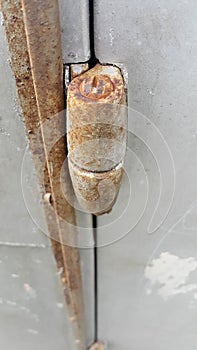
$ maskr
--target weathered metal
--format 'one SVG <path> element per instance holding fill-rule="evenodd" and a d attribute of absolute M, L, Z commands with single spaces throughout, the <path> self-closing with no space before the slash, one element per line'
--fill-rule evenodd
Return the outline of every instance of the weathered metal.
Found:
<path fill-rule="evenodd" d="M 18 95 L 26 127 L 26 131 L 42 194 L 49 234 L 51 237 L 55 237 L 57 241 L 51 240 L 58 267 L 63 269 L 61 276 L 65 296 L 73 326 L 78 350 L 85 350 L 85 339 L 81 279 L 79 253 L 77 249 L 63 245 L 64 239 L 64 226 L 61 219 L 70 223 L 75 227 L 75 215 L 74 210 L 65 199 L 61 191 L 60 176 L 60 171 L 66 156 L 66 148 L 64 136 L 58 139 L 58 134 L 62 134 L 65 122 L 63 113 L 56 124 L 54 116 L 64 110 L 63 78 L 58 8 L 57 1 L 52 0 L 40 1 L 1 0 L 1 6 L 10 54 L 12 69 L 15 77 Z M 52 129 L 46 134 L 44 126 L 45 122 L 51 122 Z M 46 146 L 53 140 L 57 140 L 51 150 Z M 69 225 L 67 234 L 72 236 L 72 229 Z"/>
<path fill-rule="evenodd" d="M 76 77 L 77 77 L 88 70 L 89 68 L 89 64 L 87 63 L 81 63 L 79 64 L 71 64 L 70 66 L 71 80 L 72 80 Z"/>
<path fill-rule="evenodd" d="M 81 206 L 88 212 L 98 215 L 109 212 L 112 208 L 117 196 L 123 172 L 123 165 L 126 148 L 127 130 L 127 118 L 126 109 L 122 108 L 125 103 L 125 96 L 123 79 L 119 68 L 112 66 L 104 66 L 97 64 L 94 68 L 72 80 L 68 88 L 67 102 L 68 124 L 68 160 L 70 173 L 75 193 Z"/>
<path fill-rule="evenodd" d="M 104 350 L 105 348 L 104 349 L 104 344 L 100 342 L 97 342 L 95 343 L 91 346 L 89 350 Z"/>

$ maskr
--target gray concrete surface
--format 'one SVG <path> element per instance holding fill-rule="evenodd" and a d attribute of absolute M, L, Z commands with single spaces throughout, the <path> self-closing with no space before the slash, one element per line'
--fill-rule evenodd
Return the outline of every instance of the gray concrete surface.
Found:
<path fill-rule="evenodd" d="M 0 341 L 2 348 L 6 350 L 19 349 L 56 349 L 60 350 L 65 349 L 75 349 L 72 333 L 65 308 L 58 275 L 55 266 L 55 262 L 50 248 L 4 246 L 0 245 L 0 279 L 1 283 L 0 294 Z"/>
<path fill-rule="evenodd" d="M 197 147 L 197 124 L 196 120 L 197 100 L 197 67 L 196 63 L 197 49 L 196 37 L 197 33 L 196 19 L 197 6 L 195 1 L 127 1 L 111 1 L 97 0 L 95 4 L 95 42 L 96 54 L 101 62 L 122 63 L 127 69 L 129 76 L 128 98 L 129 102 L 129 128 L 137 133 L 136 138 L 133 134 L 129 135 L 128 146 L 143 164 L 146 176 L 138 160 L 127 155 L 127 168 L 131 182 L 131 201 L 125 214 L 123 213 L 129 197 L 129 184 L 125 176 L 117 203 L 112 213 L 98 218 L 98 235 L 101 245 L 105 243 L 107 235 L 111 241 L 128 232 L 126 236 L 115 243 L 99 249 L 98 253 L 99 317 L 99 339 L 108 342 L 108 349 L 134 350 L 157 349 L 180 350 L 195 349 L 197 345 L 196 325 L 197 321 L 197 294 L 197 256 L 196 252 L 197 242 L 197 221 L 196 217 L 197 199 L 196 173 L 197 165 L 196 151 Z M 152 122 L 160 131 L 168 144 L 174 161 L 176 186 L 172 205 L 168 214 L 163 223 L 152 234 L 148 233 L 148 227 L 159 197 L 161 186 L 157 164 L 161 165 L 162 174 L 167 191 L 160 200 L 160 208 L 156 216 L 161 218 L 169 201 L 169 193 L 171 186 L 171 165 L 163 167 L 162 163 L 167 153 L 160 154 L 159 160 L 156 146 L 152 155 L 147 146 L 156 145 L 160 148 L 160 134 L 152 132 L 150 126 Z M 149 184 L 148 200 L 144 214 L 135 227 L 131 229 L 143 207 L 146 197 L 146 179 Z M 132 108 L 148 117 L 146 125 L 137 112 L 133 112 Z M 146 145 L 138 138 L 140 134 L 144 136 Z"/>
<path fill-rule="evenodd" d="M 31 218 L 28 212 L 24 201 L 21 183 L 22 165 L 27 143 L 21 112 L 18 104 L 14 79 L 12 76 L 7 49 L 7 44 L 3 26 L 1 24 L 0 29 L 0 68 L 1 72 L 0 87 L 0 160 L 0 176 L 1 180 L 0 189 L 1 196 L 0 207 L 0 211 L 1 233 L 0 242 L 4 243 L 31 244 L 43 244 L 48 245 L 48 241 Z M 34 181 L 34 186 L 33 190 L 35 193 L 32 197 L 32 207 L 44 225 L 43 217 L 37 210 L 37 205 L 39 201 L 39 197 L 38 190 L 34 176 L 30 176 Z M 28 153 L 28 175 L 34 174 L 33 164 Z M 26 185 L 30 186 L 27 180 Z"/>

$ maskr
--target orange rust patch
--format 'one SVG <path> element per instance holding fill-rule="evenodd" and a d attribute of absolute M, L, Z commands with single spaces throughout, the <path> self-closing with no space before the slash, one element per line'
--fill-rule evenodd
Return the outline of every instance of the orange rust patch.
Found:
<path fill-rule="evenodd" d="M 104 76 L 98 76 L 97 75 L 87 78 L 85 78 L 81 83 L 79 88 L 82 95 L 83 96 L 89 98 L 89 99 L 98 100 L 102 98 L 105 98 L 113 92 L 114 88 L 113 84 L 111 80 L 108 76 L 102 75 Z"/>

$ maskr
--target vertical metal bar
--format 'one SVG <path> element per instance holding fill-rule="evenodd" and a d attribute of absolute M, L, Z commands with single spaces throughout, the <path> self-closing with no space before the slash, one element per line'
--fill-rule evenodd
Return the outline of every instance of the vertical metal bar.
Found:
<path fill-rule="evenodd" d="M 47 203 L 45 209 L 49 232 L 57 232 L 56 236 L 62 244 L 64 232 L 59 218 L 62 217 L 75 225 L 75 215 L 74 210 L 64 199 L 61 192 L 60 179 L 59 179 L 61 167 L 65 159 L 66 147 L 64 138 L 61 138 L 54 146 L 49 154 L 46 146 L 48 135 L 46 136 L 42 124 L 48 120 L 52 120 L 55 114 L 64 110 L 63 83 L 59 21 L 58 4 L 56 0 L 47 0 L 43 1 L 39 0 L 24 1 L 16 0 L 1 0 L 1 4 L 9 47 L 13 71 L 15 76 L 19 99 L 25 121 L 27 134 L 30 142 L 30 146 L 38 176 L 38 180 L 41 185 L 43 174 L 40 174 L 42 160 L 40 159 L 44 156 L 46 162 L 45 177 L 45 191 L 52 194 L 52 202 L 54 210 L 54 216 L 48 215 Z M 61 280 L 66 286 L 65 293 L 70 315 L 73 325 L 77 347 L 80 350 L 85 350 L 85 339 L 83 309 L 81 278 L 79 258 L 79 253 L 77 249 L 53 242 L 53 246 L 59 268 L 62 265 L 64 269 L 64 275 Z M 35 140 L 34 136 L 40 124 L 41 132 L 39 144 Z M 62 128 L 64 120 L 62 118 L 62 123 L 59 123 L 57 127 Z M 62 131 L 54 129 L 54 133 Z"/>

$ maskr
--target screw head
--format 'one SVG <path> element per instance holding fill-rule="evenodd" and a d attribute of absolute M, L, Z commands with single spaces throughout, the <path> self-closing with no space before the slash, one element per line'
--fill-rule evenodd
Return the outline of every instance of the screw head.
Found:
<path fill-rule="evenodd" d="M 98 100 L 104 98 L 105 98 L 113 92 L 114 88 L 113 84 L 110 78 L 106 75 L 93 75 L 92 77 L 86 78 L 81 82 L 80 87 L 80 92 L 83 96 L 93 100 Z"/>

